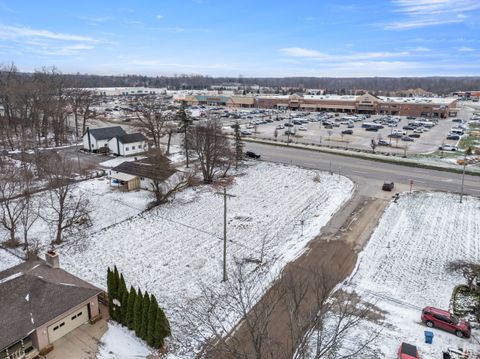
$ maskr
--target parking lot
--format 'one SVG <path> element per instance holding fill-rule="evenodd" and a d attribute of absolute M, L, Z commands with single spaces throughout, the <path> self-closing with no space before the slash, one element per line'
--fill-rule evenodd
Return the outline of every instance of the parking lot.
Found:
<path fill-rule="evenodd" d="M 327 146 L 365 150 L 371 150 L 371 145 L 373 140 L 377 151 L 396 153 L 422 153 L 436 151 L 443 145 L 457 145 L 459 139 L 446 139 L 453 127 L 459 126 L 459 122 L 454 122 L 452 118 L 432 120 L 399 116 L 371 115 L 373 116 L 324 113 L 311 113 L 253 109 L 249 110 L 237 110 L 235 115 L 228 118 L 222 117 L 226 131 L 233 132 L 231 125 L 238 120 L 243 134 L 248 137 L 257 138 L 276 139 L 277 141 L 305 143 Z M 381 127 L 376 130 L 364 128 L 370 124 L 375 124 Z M 424 121 L 425 125 L 408 126 L 416 121 Z M 353 134 L 345 134 L 345 130 L 351 130 Z"/>

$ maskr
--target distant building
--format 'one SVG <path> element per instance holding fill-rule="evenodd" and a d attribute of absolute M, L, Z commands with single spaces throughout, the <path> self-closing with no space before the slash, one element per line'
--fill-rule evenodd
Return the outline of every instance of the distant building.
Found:
<path fill-rule="evenodd" d="M 457 98 L 413 97 L 395 97 L 375 96 L 368 93 L 360 95 L 308 95 L 304 94 L 278 95 L 236 96 L 219 96 L 189 95 L 176 100 L 191 105 L 246 107 L 268 108 L 277 109 L 307 111 L 323 111 L 347 113 L 380 114 L 422 117 L 445 118 L 456 115 L 457 111 L 456 106 Z"/>
<path fill-rule="evenodd" d="M 56 341 L 85 323 L 97 321 L 101 318 L 98 297 L 104 291 L 70 274 L 59 267 L 59 258 L 57 253 L 52 251 L 46 254 L 46 261 L 41 260 L 29 261 L 0 272 L 0 358 L 33 358 L 52 349 Z"/>
<path fill-rule="evenodd" d="M 107 152 L 121 156 L 133 155 L 145 152 L 147 148 L 147 140 L 143 134 L 137 133 L 128 134 L 119 126 L 113 126 L 111 127 L 106 127 L 93 129 L 87 128 L 83 136 L 83 149 L 92 152 Z"/>

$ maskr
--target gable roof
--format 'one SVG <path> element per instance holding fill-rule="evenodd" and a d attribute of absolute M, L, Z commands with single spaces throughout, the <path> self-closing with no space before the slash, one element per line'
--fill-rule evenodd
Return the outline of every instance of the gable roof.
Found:
<path fill-rule="evenodd" d="M 50 267 L 42 260 L 26 262 L 1 272 L 0 273 L 0 351 L 24 338 L 37 328 L 103 291 L 61 269 L 54 269 Z"/>
<path fill-rule="evenodd" d="M 126 135 L 126 133 L 121 126 L 112 126 L 111 127 L 107 127 L 92 129 L 86 130 L 97 140 L 101 140 L 110 139 L 117 136 L 121 136 Z"/>
<path fill-rule="evenodd" d="M 118 141 L 124 144 L 132 143 L 137 142 L 146 141 L 146 137 L 143 134 L 139 133 L 134 133 L 130 134 L 127 134 L 119 136 L 117 136 Z"/>
<path fill-rule="evenodd" d="M 124 161 L 121 164 L 111 169 L 114 171 L 128 174 L 136 176 L 141 177 L 163 181 L 167 179 L 175 173 L 176 171 L 172 169 L 162 169 L 145 163 Z"/>

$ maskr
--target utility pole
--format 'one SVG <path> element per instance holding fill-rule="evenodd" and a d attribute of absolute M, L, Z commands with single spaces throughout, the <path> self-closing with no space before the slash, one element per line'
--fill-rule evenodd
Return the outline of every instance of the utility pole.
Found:
<path fill-rule="evenodd" d="M 226 263 L 227 243 L 227 197 L 232 198 L 237 196 L 230 194 L 227 193 L 226 186 L 223 191 L 224 192 L 215 192 L 215 194 L 220 195 L 224 197 L 224 236 L 223 257 L 223 277 L 222 281 L 224 282 L 227 281 L 227 267 Z"/>
<path fill-rule="evenodd" d="M 464 155 L 464 159 L 463 168 L 461 185 L 460 202 L 461 203 L 463 202 L 464 184 L 464 180 L 466 168 L 467 160 L 467 155 L 469 155 L 472 153 L 472 149 L 473 148 L 469 147 L 465 150 Z"/>

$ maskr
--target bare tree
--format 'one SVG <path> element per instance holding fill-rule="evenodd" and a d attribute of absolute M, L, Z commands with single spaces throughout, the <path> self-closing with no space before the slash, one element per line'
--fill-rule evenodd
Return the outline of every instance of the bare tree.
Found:
<path fill-rule="evenodd" d="M 378 331 L 373 330 L 362 339 L 356 338 L 354 344 L 345 345 L 344 339 L 350 333 L 375 315 L 372 305 L 362 302 L 354 292 L 338 291 L 332 294 L 331 292 L 336 283 L 324 268 L 316 272 L 300 271 L 283 275 L 273 286 L 262 295 L 262 287 L 258 270 L 247 271 L 245 264 L 237 263 L 223 287 L 202 285 L 200 297 L 190 301 L 183 309 L 188 322 L 186 334 L 205 343 L 201 356 L 207 358 L 232 358 L 253 359 L 274 358 L 279 359 L 336 358 L 357 358 L 369 352 L 369 346 L 378 335 Z M 239 323 L 234 328 L 231 320 Z"/>
<path fill-rule="evenodd" d="M 155 98 L 143 98 L 137 105 L 137 115 L 138 127 L 145 132 L 146 136 L 151 139 L 155 148 L 160 149 L 160 139 L 167 133 L 166 124 L 171 120 L 169 116 L 161 110 L 161 106 Z"/>
<path fill-rule="evenodd" d="M 82 135 L 86 129 L 86 124 L 88 120 L 95 117 L 96 115 L 95 111 L 91 110 L 96 101 L 96 97 L 94 93 L 88 89 L 76 88 L 71 88 L 66 91 L 66 96 L 67 96 L 71 111 L 74 117 L 75 135 L 77 139 L 79 135 L 79 119 L 82 123 L 81 125 L 82 131 Z"/>
<path fill-rule="evenodd" d="M 43 172 L 47 178 L 49 187 L 48 194 L 48 208 L 51 213 L 42 215 L 42 217 L 53 230 L 54 234 L 54 238 L 51 245 L 62 243 L 64 232 L 73 229 L 76 225 L 90 224 L 89 209 L 89 201 L 80 193 L 78 193 L 76 183 L 74 179 L 74 167 L 73 162 L 68 159 L 52 153 L 47 160 L 42 162 Z"/>
<path fill-rule="evenodd" d="M 172 166 L 168 158 L 157 149 L 153 149 L 147 154 L 147 158 L 145 161 L 149 167 L 150 172 L 151 190 L 154 197 L 154 205 L 159 205 L 164 203 L 171 199 L 175 194 L 191 185 L 193 183 L 194 173 L 193 171 L 185 172 L 179 172 Z"/>
<path fill-rule="evenodd" d="M 234 141 L 235 161 L 235 167 L 237 170 L 239 162 L 242 160 L 243 156 L 243 152 L 244 144 L 241 137 L 240 129 L 240 125 L 238 121 L 236 121 L 234 125 Z"/>
<path fill-rule="evenodd" d="M 215 120 L 209 120 L 191 127 L 187 135 L 190 150 L 195 153 L 198 158 L 199 166 L 203 176 L 204 183 L 210 183 L 214 180 L 215 175 L 222 171 L 224 175 L 232 162 L 232 151 L 228 140 L 222 131 L 221 124 Z"/>
<path fill-rule="evenodd" d="M 272 300 L 257 302 L 261 294 L 258 278 L 254 273 L 249 273 L 238 263 L 232 270 L 228 280 L 223 287 L 216 288 L 212 286 L 202 285 L 200 297 L 196 298 L 187 304 L 184 308 L 188 324 L 186 329 L 190 336 L 205 343 L 203 350 L 204 358 L 242 358 L 247 359 L 251 358 L 260 359 L 274 356 L 264 354 L 269 352 L 273 345 L 268 334 L 270 319 L 281 299 L 272 292 L 267 294 Z M 227 313 L 230 318 L 238 319 L 242 322 L 244 330 L 241 336 L 232 336 L 232 324 L 224 319 Z"/>
<path fill-rule="evenodd" d="M 467 284 L 471 291 L 474 287 L 474 280 L 480 277 L 480 263 L 464 260 L 458 260 L 447 263 L 447 272 L 457 274 L 463 276 L 467 283 Z"/>
<path fill-rule="evenodd" d="M 0 207 L 1 211 L 0 216 L 0 225 L 9 232 L 8 245 L 13 246 L 17 245 L 18 241 L 16 237 L 17 229 L 20 222 L 21 216 L 25 208 L 24 203 L 20 198 L 24 191 L 24 182 L 22 179 L 20 170 L 13 164 L 3 164 L 1 168 L 0 183 Z"/>

